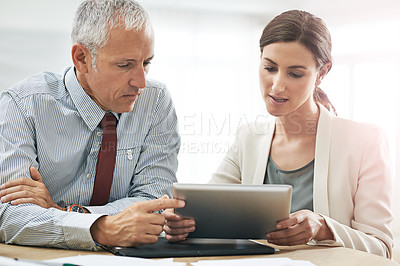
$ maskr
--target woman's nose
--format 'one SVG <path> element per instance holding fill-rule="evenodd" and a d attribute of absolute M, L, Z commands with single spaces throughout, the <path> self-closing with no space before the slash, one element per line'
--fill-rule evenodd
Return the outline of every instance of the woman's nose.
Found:
<path fill-rule="evenodd" d="M 272 92 L 277 94 L 285 90 L 286 84 L 285 79 L 282 75 L 278 73 L 274 78 L 273 81 L 272 88 Z"/>

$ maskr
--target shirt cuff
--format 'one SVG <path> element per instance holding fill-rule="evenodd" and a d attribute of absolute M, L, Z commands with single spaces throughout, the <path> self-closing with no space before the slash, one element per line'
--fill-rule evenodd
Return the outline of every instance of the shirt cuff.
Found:
<path fill-rule="evenodd" d="M 74 249 L 78 248 L 88 250 L 96 250 L 96 245 L 92 237 L 90 232 L 90 228 L 97 219 L 105 215 L 97 214 L 86 214 L 70 212 L 62 221 L 62 226 L 65 240 L 69 248 Z"/>
<path fill-rule="evenodd" d="M 141 201 L 147 201 L 151 199 L 152 198 L 148 198 L 137 196 L 139 197 L 128 197 L 117 200 L 113 202 L 107 203 L 106 205 L 100 206 L 82 206 L 85 207 L 88 211 L 89 209 L 90 213 L 96 214 L 111 215 L 109 216 L 115 215 L 119 213 L 123 210 L 131 205 L 136 202 Z"/>
<path fill-rule="evenodd" d="M 121 211 L 116 210 L 115 208 L 105 205 L 103 206 L 84 206 L 91 214 L 102 215 L 115 215 L 119 213 Z"/>
<path fill-rule="evenodd" d="M 312 240 L 306 244 L 310 245 L 314 245 L 329 246 L 341 246 L 334 240 L 325 240 L 319 241 L 312 239 L 314 240 Z"/>
<path fill-rule="evenodd" d="M 333 225 L 334 221 L 333 219 L 327 216 L 320 214 L 325 220 L 325 222 L 331 231 L 334 238 L 333 240 L 311 240 L 308 244 L 312 245 L 331 246 L 339 246 L 344 247 L 344 245 L 340 240 L 340 238 L 338 238 L 338 235 Z"/>

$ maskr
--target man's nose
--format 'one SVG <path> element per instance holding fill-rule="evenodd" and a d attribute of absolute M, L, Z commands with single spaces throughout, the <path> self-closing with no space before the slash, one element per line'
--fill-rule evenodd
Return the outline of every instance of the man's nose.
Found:
<path fill-rule="evenodd" d="M 146 73 L 143 67 L 139 67 L 141 68 L 136 69 L 132 75 L 130 79 L 129 83 L 131 86 L 139 88 L 139 89 L 147 87 L 146 86 Z"/>

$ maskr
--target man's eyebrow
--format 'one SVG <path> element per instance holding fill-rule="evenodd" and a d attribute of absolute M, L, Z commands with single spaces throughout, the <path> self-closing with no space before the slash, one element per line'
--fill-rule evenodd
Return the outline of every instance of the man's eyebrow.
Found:
<path fill-rule="evenodd" d="M 300 65 L 294 65 L 292 66 L 287 67 L 293 69 L 295 68 L 298 68 L 307 69 L 307 67 Z M 265 60 L 263 61 L 267 61 L 275 65 L 279 65 L 277 63 L 272 60 L 268 58 L 264 58 L 266 57 L 262 58 Z"/>
<path fill-rule="evenodd" d="M 152 56 L 146 59 L 145 61 L 149 61 L 153 59 L 154 57 L 154 55 L 152 55 Z"/>
<path fill-rule="evenodd" d="M 132 62 L 136 62 L 137 60 L 138 59 L 134 59 L 124 58 L 126 59 L 121 59 L 123 60 Z M 149 61 L 153 59 L 154 57 L 154 55 L 152 55 L 152 56 L 146 59 L 145 60 L 145 61 Z"/>

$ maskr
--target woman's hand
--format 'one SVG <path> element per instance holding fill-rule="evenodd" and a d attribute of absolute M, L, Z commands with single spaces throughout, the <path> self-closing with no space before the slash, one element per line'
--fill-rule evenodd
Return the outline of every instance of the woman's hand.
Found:
<path fill-rule="evenodd" d="M 61 210 L 65 210 L 56 204 L 55 204 L 52 199 L 49 192 L 46 187 L 38 170 L 34 167 L 30 167 L 30 172 L 32 179 L 22 177 L 17 179 L 12 180 L 5 183 L 0 186 L 0 199 L 2 203 L 10 202 L 13 205 L 17 205 L 27 203 L 32 203 L 40 206 L 44 208 L 56 208 Z"/>
<path fill-rule="evenodd" d="M 165 236 L 168 241 L 173 242 L 184 240 L 188 235 L 189 233 L 194 231 L 195 229 L 195 223 L 194 219 L 188 218 L 184 218 L 176 214 L 175 214 L 173 209 L 167 209 L 162 213 L 165 219 L 165 224 L 163 228 L 164 232 L 165 232 Z"/>
<path fill-rule="evenodd" d="M 333 234 L 327 225 L 324 218 L 320 215 L 308 210 L 301 210 L 296 212 L 289 215 L 289 218 L 278 222 L 276 226 L 277 230 L 272 232 L 267 233 L 266 238 L 268 241 L 270 243 L 278 245 L 297 245 L 304 244 L 308 243 L 312 239 L 321 241 L 322 240 L 334 240 Z"/>

